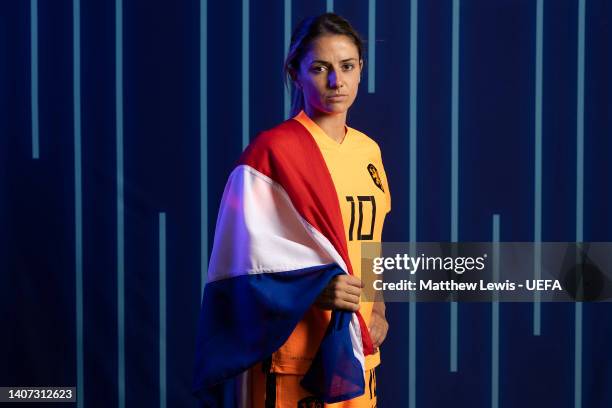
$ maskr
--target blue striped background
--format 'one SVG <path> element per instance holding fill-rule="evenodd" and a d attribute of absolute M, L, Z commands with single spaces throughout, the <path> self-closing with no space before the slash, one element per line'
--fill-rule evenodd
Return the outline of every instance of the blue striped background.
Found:
<path fill-rule="evenodd" d="M 612 115 L 612 3 L 606 0 L 414 0 L 399 2 L 369 0 L 257 1 L 66 0 L 0 1 L 0 314 L 0 385 L 77 385 L 79 407 L 196 406 L 190 392 L 195 326 L 218 205 L 226 179 L 248 138 L 286 118 L 289 100 L 281 78 L 289 31 L 302 17 L 332 9 L 350 19 L 369 44 L 364 82 L 348 123 L 374 137 L 381 146 L 393 196 L 393 210 L 386 222 L 384 238 L 390 241 L 480 241 L 494 238 L 504 241 L 612 241 L 611 191 Z M 612 310 L 609 304 L 498 304 L 455 304 L 388 305 L 389 336 L 383 348 L 383 364 L 377 372 L 380 407 L 612 407 Z"/>

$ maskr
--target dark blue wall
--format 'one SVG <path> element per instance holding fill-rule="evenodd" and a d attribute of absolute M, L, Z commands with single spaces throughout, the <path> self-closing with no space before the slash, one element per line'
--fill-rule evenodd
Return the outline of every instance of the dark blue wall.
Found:
<path fill-rule="evenodd" d="M 78 386 L 80 407 L 195 406 L 190 390 L 196 320 L 199 311 L 202 267 L 211 245 L 215 219 L 225 180 L 242 150 L 243 68 L 248 67 L 248 132 L 251 136 L 284 120 L 282 72 L 285 6 L 291 4 L 291 27 L 303 17 L 325 11 L 328 1 L 250 1 L 248 63 L 243 62 L 243 1 L 208 1 L 206 17 L 198 0 L 172 1 L 154 0 L 17 0 L 0 2 L 0 323 L 0 386 Z M 386 241 L 408 241 L 411 199 L 415 204 L 418 241 L 451 241 L 451 141 L 453 4 L 459 4 L 458 103 L 458 240 L 490 241 L 494 213 L 501 217 L 501 241 L 533 241 L 535 225 L 534 202 L 538 188 L 542 195 L 542 241 L 612 241 L 611 191 L 612 113 L 612 3 L 606 0 L 542 0 L 542 112 L 536 110 L 537 0 L 457 0 L 365 1 L 335 0 L 334 10 L 350 19 L 376 53 L 364 75 L 359 96 L 349 115 L 349 124 L 376 139 L 381 147 L 393 197 L 393 210 L 386 222 L 384 237 Z M 500 305 L 499 407 L 612 407 L 612 310 L 609 304 L 541 304 L 541 335 L 533 336 L 533 304 Z M 409 386 L 409 305 L 388 304 L 390 330 L 378 375 L 379 407 L 492 407 L 492 310 L 489 304 L 458 305 L 457 372 L 450 372 L 450 309 L 448 304 L 417 304 L 414 385 Z M 410 108 L 416 108 L 416 193 L 410 195 Z M 534 178 L 537 118 L 542 120 L 542 184 Z M 418 5 L 417 58 L 411 61 L 411 7 Z M 585 4 L 583 76 L 580 70 L 580 4 Z M 200 66 L 200 24 L 206 27 L 205 66 Z M 376 31 L 371 38 L 367 19 L 374 8 Z M 374 92 L 367 92 L 373 63 L 375 67 Z M 584 155 L 579 156 L 576 143 L 584 132 Z M 410 65 L 416 66 L 416 88 L 411 88 Z M 31 6 L 37 11 L 37 24 L 32 27 Z M 583 100 L 584 126 L 578 119 Z M 584 176 L 576 169 L 583 159 Z M 584 96 L 578 91 L 583 77 Z M 37 46 L 31 41 L 36 28 Z"/>

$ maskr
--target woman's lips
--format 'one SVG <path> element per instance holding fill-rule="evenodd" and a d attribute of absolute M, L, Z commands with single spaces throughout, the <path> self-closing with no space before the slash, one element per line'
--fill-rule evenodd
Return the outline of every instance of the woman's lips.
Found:
<path fill-rule="evenodd" d="M 346 99 L 347 95 L 342 94 L 340 95 L 331 95 L 327 97 L 327 99 L 333 102 L 337 102 L 342 101 L 345 99 Z"/>

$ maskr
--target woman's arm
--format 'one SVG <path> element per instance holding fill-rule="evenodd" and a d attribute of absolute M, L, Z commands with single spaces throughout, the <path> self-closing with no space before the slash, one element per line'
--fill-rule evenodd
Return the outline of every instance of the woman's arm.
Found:
<path fill-rule="evenodd" d="M 373 306 L 372 313 L 370 320 L 370 328 L 369 326 L 370 335 L 373 345 L 375 348 L 380 346 L 385 339 L 388 331 L 389 325 L 386 319 L 386 307 L 383 301 L 376 301 Z"/>
<path fill-rule="evenodd" d="M 322 309 L 329 310 L 338 309 L 350 311 L 354 312 L 359 310 L 359 301 L 363 284 L 359 279 L 351 275 L 338 275 L 330 280 L 329 284 L 324 289 L 316 300 L 315 305 Z M 384 301 L 374 301 L 370 322 L 369 329 L 371 339 L 375 348 L 379 347 L 384 341 L 388 331 L 389 325 L 386 319 L 386 307 Z"/>

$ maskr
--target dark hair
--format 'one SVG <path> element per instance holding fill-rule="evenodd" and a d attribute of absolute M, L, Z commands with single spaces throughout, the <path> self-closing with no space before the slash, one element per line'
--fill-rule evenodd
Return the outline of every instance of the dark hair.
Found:
<path fill-rule="evenodd" d="M 291 83 L 292 93 L 292 101 L 291 116 L 295 116 L 304 106 L 303 92 L 295 86 L 295 76 L 299 69 L 300 63 L 303 57 L 308 51 L 313 40 L 322 35 L 333 34 L 345 35 L 353 41 L 358 50 L 360 60 L 364 59 L 364 46 L 363 41 L 358 33 L 346 19 L 334 13 L 326 13 L 321 15 L 307 18 L 301 21 L 296 27 L 293 32 L 289 49 L 284 66 L 285 84 Z"/>

